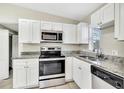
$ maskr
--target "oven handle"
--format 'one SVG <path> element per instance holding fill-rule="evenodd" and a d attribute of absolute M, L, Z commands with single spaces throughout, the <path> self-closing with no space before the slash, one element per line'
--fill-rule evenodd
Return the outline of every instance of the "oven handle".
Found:
<path fill-rule="evenodd" d="M 56 60 L 54 61 L 59 60 L 65 60 L 65 58 L 46 58 L 44 59 L 39 59 L 39 61 L 53 61 Z"/>

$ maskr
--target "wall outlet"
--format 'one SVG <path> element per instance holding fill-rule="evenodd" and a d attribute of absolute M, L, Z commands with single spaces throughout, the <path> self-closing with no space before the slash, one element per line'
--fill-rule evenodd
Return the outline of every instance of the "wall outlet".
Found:
<path fill-rule="evenodd" d="M 117 56 L 118 54 L 118 50 L 112 50 L 112 55 Z"/>

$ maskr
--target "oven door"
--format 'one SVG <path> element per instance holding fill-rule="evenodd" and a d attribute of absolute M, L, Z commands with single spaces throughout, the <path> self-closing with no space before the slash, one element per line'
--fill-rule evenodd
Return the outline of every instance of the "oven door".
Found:
<path fill-rule="evenodd" d="M 57 41 L 57 33 L 51 32 L 42 32 L 41 35 L 41 40 L 44 41 L 44 40 L 47 41 L 45 40 L 52 41 Z"/>
<path fill-rule="evenodd" d="M 43 76 L 47 77 L 48 76 L 56 76 L 59 75 L 57 76 L 61 75 L 60 76 L 65 73 L 65 58 L 47 58 L 49 59 L 46 58 L 44 59 L 40 59 L 39 64 L 39 75 L 42 79 Z"/>

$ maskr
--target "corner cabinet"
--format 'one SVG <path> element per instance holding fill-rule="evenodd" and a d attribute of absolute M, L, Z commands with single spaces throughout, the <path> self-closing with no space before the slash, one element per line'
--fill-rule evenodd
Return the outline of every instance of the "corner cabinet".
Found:
<path fill-rule="evenodd" d="M 41 36 L 40 33 L 41 35 L 40 30 L 40 21 L 34 20 L 23 19 L 19 19 L 18 25 L 19 27 L 19 43 L 40 43 L 40 38 Z"/>
<path fill-rule="evenodd" d="M 13 88 L 29 88 L 36 87 L 38 86 L 39 76 L 39 63 L 38 59 L 14 59 L 13 62 Z"/>
<path fill-rule="evenodd" d="M 78 86 L 82 89 L 91 89 L 92 87 L 92 83 L 91 68 L 91 64 L 85 62 L 74 57 L 73 60 L 73 79 Z"/>
<path fill-rule="evenodd" d="M 76 44 L 77 42 L 77 26 L 73 24 L 63 24 L 63 43 L 66 44 Z"/>

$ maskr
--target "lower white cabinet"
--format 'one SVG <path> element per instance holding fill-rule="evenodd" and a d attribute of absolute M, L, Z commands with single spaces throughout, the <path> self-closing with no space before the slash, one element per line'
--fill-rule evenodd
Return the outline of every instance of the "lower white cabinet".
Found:
<path fill-rule="evenodd" d="M 38 86 L 38 82 L 39 72 L 39 63 L 38 59 L 14 59 L 13 62 L 13 88 L 27 88 L 34 87 Z"/>
<path fill-rule="evenodd" d="M 72 76 L 73 78 L 72 74 L 73 75 L 72 71 L 73 61 L 73 57 L 66 57 L 65 62 L 65 78 L 66 82 L 73 81 L 73 80 Z"/>
<path fill-rule="evenodd" d="M 85 62 L 76 58 L 73 58 L 73 79 L 78 86 L 83 89 L 91 89 L 92 87 L 92 83 L 91 82 L 92 78 L 90 69 L 92 68 L 90 68 L 91 64 Z"/>

